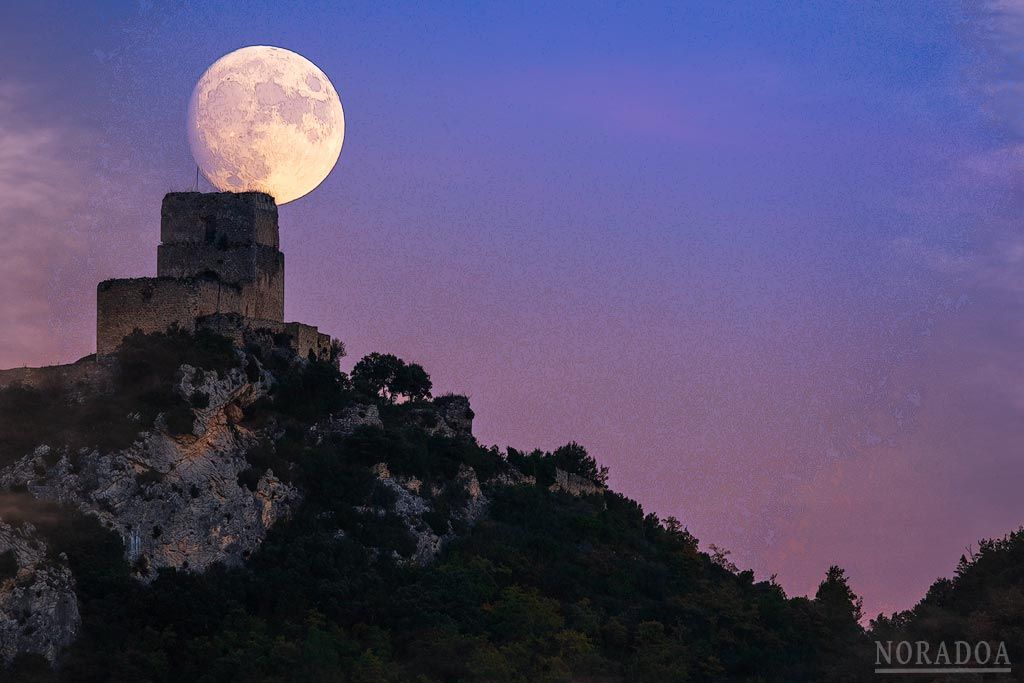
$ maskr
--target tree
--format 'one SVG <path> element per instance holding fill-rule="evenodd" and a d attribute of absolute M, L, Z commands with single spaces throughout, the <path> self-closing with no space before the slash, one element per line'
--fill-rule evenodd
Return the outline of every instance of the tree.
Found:
<path fill-rule="evenodd" d="M 422 400 L 431 397 L 432 383 L 430 377 L 420 365 L 412 363 L 405 365 L 399 369 L 392 389 L 394 394 L 404 396 L 411 400 Z"/>
<path fill-rule="evenodd" d="M 432 385 L 429 375 L 420 365 L 413 363 L 409 364 L 392 354 L 382 354 L 374 352 L 362 358 L 353 368 L 351 376 L 354 387 L 365 395 L 383 398 L 391 404 L 401 397 L 407 400 L 419 400 L 430 397 Z"/>
<path fill-rule="evenodd" d="M 819 681 L 851 681 L 864 679 L 865 667 L 870 660 L 869 642 L 859 622 L 862 617 L 862 601 L 850 587 L 845 572 L 841 567 L 833 565 L 827 570 L 825 578 L 817 589 L 813 604 L 818 614 L 818 636 L 820 640 L 816 648 L 817 667 L 820 672 Z"/>
<path fill-rule="evenodd" d="M 552 455 L 556 466 L 564 471 L 584 477 L 599 485 L 606 485 L 608 477 L 608 471 L 606 467 L 599 467 L 593 457 L 589 455 L 584 447 L 574 442 L 570 443 L 555 450 Z"/>
<path fill-rule="evenodd" d="M 827 618 L 838 625 L 847 626 L 856 626 L 863 616 L 862 611 L 862 600 L 850 587 L 843 568 L 833 565 L 827 571 L 825 580 L 819 585 L 815 597 L 815 602 L 819 604 Z"/>
<path fill-rule="evenodd" d="M 391 401 L 390 388 L 394 382 L 399 369 L 405 363 L 393 355 L 374 352 L 364 357 L 356 363 L 350 375 L 354 387 L 362 393 L 372 396 L 382 396 Z"/>

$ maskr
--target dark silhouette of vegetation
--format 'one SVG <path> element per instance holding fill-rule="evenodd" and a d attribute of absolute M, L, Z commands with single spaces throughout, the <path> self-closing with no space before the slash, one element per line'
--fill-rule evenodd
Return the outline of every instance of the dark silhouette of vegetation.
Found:
<path fill-rule="evenodd" d="M 18 569 L 17 559 L 13 550 L 8 550 L 0 554 L 0 583 L 16 576 Z"/>
<path fill-rule="evenodd" d="M 879 641 L 922 640 L 932 643 L 963 641 L 973 644 L 986 641 L 995 654 L 1000 643 L 1004 643 L 1015 674 L 1019 676 L 1018 663 L 1024 661 L 1024 527 L 1000 539 L 982 539 L 976 548 L 962 555 L 953 578 L 940 578 L 933 583 L 920 603 L 910 610 L 889 615 L 880 615 L 871 622 L 872 638 Z"/>
<path fill-rule="evenodd" d="M 599 466 L 583 447 L 573 442 L 557 449 L 552 453 L 546 453 L 538 449 L 528 454 L 512 448 L 508 448 L 508 461 L 520 471 L 537 479 L 538 483 L 546 487 L 555 482 L 556 468 L 580 476 L 594 483 L 603 486 L 607 481 L 608 469 Z"/>
<path fill-rule="evenodd" d="M 862 617 L 862 601 L 851 589 L 845 574 L 845 570 L 838 566 L 833 565 L 827 570 L 825 579 L 819 586 L 815 595 L 815 600 L 823 609 L 831 622 L 843 628 L 854 631 Z"/>
<path fill-rule="evenodd" d="M 256 410 L 265 409 L 271 404 L 275 412 L 290 419 L 307 423 L 321 418 L 341 408 L 352 400 L 350 382 L 333 361 L 311 358 L 304 364 L 288 364 L 274 373 L 278 380 L 272 390 L 270 403 L 261 403 Z"/>
<path fill-rule="evenodd" d="M 604 485 L 607 481 L 609 470 L 605 467 L 600 467 L 584 448 L 575 442 L 570 443 L 555 450 L 552 454 L 552 458 L 556 466 L 565 471 L 579 475 L 597 484 Z"/>
<path fill-rule="evenodd" d="M 396 397 L 419 399 L 429 394 L 428 383 L 412 389 L 377 369 L 398 366 L 383 356 L 367 357 L 349 379 L 331 363 L 287 364 L 251 356 L 228 364 L 253 374 L 270 367 L 279 380 L 268 399 L 250 407 L 245 420 L 274 425 L 273 436 L 253 447 L 240 482 L 253 489 L 266 468 L 300 487 L 304 497 L 289 519 L 278 523 L 244 567 L 213 567 L 201 575 L 163 569 L 149 586 L 133 580 L 120 538 L 90 517 L 52 505 L 35 521 L 54 559 L 64 553 L 76 577 L 83 627 L 54 672 L 31 656 L 15 660 L 4 681 L 315 681 L 440 683 L 482 681 L 871 681 L 876 634 L 994 635 L 1024 643 L 1019 615 L 1024 613 L 1024 531 L 986 544 L 962 563 L 955 580 L 937 583 L 914 611 L 874 621 L 875 634 L 862 630 L 860 602 L 841 567 L 829 568 L 813 599 L 787 597 L 778 585 L 737 569 L 719 548 L 710 557 L 679 521 L 646 513 L 638 503 L 610 490 L 579 498 L 549 491 L 557 468 L 603 485 L 608 472 L 575 442 L 549 452 L 488 449 L 470 440 L 432 435 L 410 423 L 406 405 L 391 405 Z M 369 469 L 383 461 L 395 476 L 418 478 L 431 509 L 426 522 L 439 535 L 454 533 L 436 561 L 423 567 L 410 561 L 416 546 L 402 519 L 387 511 L 395 496 Z M 313 422 L 368 395 L 380 401 L 383 429 L 364 427 L 345 437 L 307 438 Z M 458 474 L 467 465 L 484 481 L 517 470 L 536 479 L 532 484 L 488 488 L 489 510 L 471 529 L 452 512 L 466 502 Z M 173 374 L 175 359 L 166 348 L 151 364 L 138 359 L 135 372 L 145 386 Z M 209 371 L 229 360 L 215 352 L 204 360 Z"/>
<path fill-rule="evenodd" d="M 54 383 L 41 387 L 14 385 L 0 390 L 0 466 L 10 464 L 38 445 L 67 446 L 73 451 L 83 447 L 111 450 L 127 447 L 141 431 L 152 428 L 158 415 L 162 415 L 167 429 L 173 434 L 190 433 L 194 425 L 190 402 L 174 391 L 175 377 L 184 363 L 203 370 L 222 372 L 238 365 L 239 360 L 229 340 L 209 332 L 189 333 L 173 327 L 165 333 L 144 334 L 137 332 L 130 335 L 115 356 L 111 368 L 114 390 L 110 395 L 94 400 L 83 400 L 65 385 Z"/>
<path fill-rule="evenodd" d="M 468 403 L 468 399 L 464 395 L 451 393 L 447 393 L 442 395 L 433 397 L 432 402 L 438 410 L 444 410 L 453 403 Z M 466 417 L 471 420 L 475 417 L 475 413 L 471 409 L 467 408 Z"/>
<path fill-rule="evenodd" d="M 428 399 L 431 395 L 432 383 L 428 375 L 420 365 L 406 362 L 391 354 L 372 353 L 359 361 L 353 368 L 351 377 L 354 388 L 362 394 L 371 397 L 382 397 L 389 403 L 401 398 L 412 401 Z"/>

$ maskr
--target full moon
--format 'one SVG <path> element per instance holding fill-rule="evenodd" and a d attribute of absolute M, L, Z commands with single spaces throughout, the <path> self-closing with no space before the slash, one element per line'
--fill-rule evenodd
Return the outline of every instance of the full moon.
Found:
<path fill-rule="evenodd" d="M 317 66 L 297 53 L 271 46 L 248 46 L 223 56 L 209 67 L 199 80 L 191 96 L 188 113 L 189 143 L 195 160 L 206 179 L 219 190 L 236 192 L 259 191 L 272 195 L 279 206 L 297 199 L 314 190 L 333 169 L 340 154 L 344 136 L 344 113 L 338 94 L 329 79 Z"/>

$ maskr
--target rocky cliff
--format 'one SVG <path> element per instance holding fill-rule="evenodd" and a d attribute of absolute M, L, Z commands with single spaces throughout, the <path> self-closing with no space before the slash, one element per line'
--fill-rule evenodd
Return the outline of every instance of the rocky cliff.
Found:
<path fill-rule="evenodd" d="M 0 681 L 306 682 L 593 681 L 731 681 L 870 680 L 871 653 L 856 618 L 858 607 L 840 569 L 832 568 L 815 599 L 788 599 L 778 586 L 699 551 L 697 541 L 677 519 L 662 520 L 606 486 L 607 472 L 576 442 L 550 451 L 485 448 L 472 436 L 473 410 L 465 396 L 432 396 L 432 382 L 423 368 L 386 354 L 370 354 L 343 374 L 334 358 L 298 357 L 287 340 L 271 330 L 251 331 L 239 339 L 172 329 L 165 333 L 129 336 L 113 357 L 61 369 L 0 374 Z"/>
<path fill-rule="evenodd" d="M 251 490 L 239 481 L 239 475 L 250 467 L 244 455 L 257 441 L 259 436 L 239 423 L 245 408 L 264 396 L 273 378 L 264 370 L 251 382 L 242 368 L 232 368 L 220 374 L 183 365 L 178 372 L 177 393 L 183 397 L 202 397 L 192 409 L 193 423 L 191 434 L 171 435 L 162 417 L 127 448 L 110 452 L 84 448 L 74 452 L 58 445 L 41 444 L 34 451 L 0 473 L 0 486 L 12 489 L 25 488 L 38 499 L 66 503 L 100 519 L 105 526 L 116 531 L 124 541 L 126 557 L 142 578 L 152 578 L 160 567 L 201 570 L 215 562 L 238 563 L 257 547 L 271 527 L 300 496 L 295 488 L 281 482 L 271 470 L 263 471 Z"/>
<path fill-rule="evenodd" d="M 75 591 L 75 582 L 65 557 L 52 558 L 48 556 L 46 543 L 37 535 L 35 526 L 30 523 L 10 524 L 0 521 L 0 659 L 9 663 L 17 654 L 28 653 L 41 655 L 51 662 L 55 661 L 60 651 L 74 640 L 80 626 L 80 618 Z"/>
<path fill-rule="evenodd" d="M 290 448 L 336 449 L 344 440 L 376 439 L 387 430 L 411 430 L 425 438 L 476 446 L 472 434 L 473 413 L 465 396 L 451 396 L 399 406 L 345 398 L 313 419 L 298 419 L 275 408 L 293 391 L 306 391 L 316 372 L 336 373 L 320 361 L 308 361 L 275 348 L 233 348 L 208 369 L 185 363 L 167 365 L 162 381 L 169 385 L 137 396 L 142 404 L 155 392 L 166 405 L 149 423 L 117 394 L 136 390 L 123 381 L 74 385 L 74 398 L 58 392 L 52 410 L 66 410 L 92 402 L 124 402 L 125 419 L 139 429 L 123 448 L 103 448 L 52 437 L 44 427 L 32 450 L 19 457 L 0 452 L 11 463 L 0 470 L 0 491 L 20 492 L 37 501 L 57 504 L 91 517 L 120 537 L 124 560 L 135 580 L 145 585 L 166 569 L 196 573 L 215 565 L 240 566 L 262 545 L 268 533 L 303 501 L 304 492 L 296 480 L 296 461 L 285 452 Z M 332 534 L 340 541 L 356 537 L 375 557 L 383 554 L 399 564 L 425 565 L 436 558 L 444 546 L 479 520 L 488 509 L 487 487 L 516 485 L 534 480 L 507 466 L 483 485 L 474 468 L 462 462 L 449 477 L 430 478 L 392 473 L 384 451 L 382 461 L 362 465 L 371 481 L 366 499 L 323 513 L 339 520 Z M 79 622 L 74 576 L 65 559 L 47 557 L 46 546 L 28 521 L 16 527 L 6 523 L 0 508 L 0 555 L 10 549 L 17 568 L 0 583 L 0 659 L 9 663 L 18 654 L 38 653 L 53 663 L 78 632 Z M 127 355 L 104 372 L 110 377 L 123 377 L 137 360 Z M 409 542 L 389 543 L 375 528 L 398 530 Z M 305 414 L 309 397 L 298 397 L 294 409 Z M 22 385 L 3 391 L 28 391 Z"/>

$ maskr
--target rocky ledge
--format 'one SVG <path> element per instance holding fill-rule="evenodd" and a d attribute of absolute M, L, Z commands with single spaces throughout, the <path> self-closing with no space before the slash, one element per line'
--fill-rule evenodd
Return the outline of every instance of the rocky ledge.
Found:
<path fill-rule="evenodd" d="M 124 541 L 126 555 L 141 579 L 151 579 L 161 567 L 201 571 L 217 561 L 236 565 L 260 545 L 268 530 L 300 497 L 295 488 L 280 481 L 271 470 L 260 473 L 252 489 L 240 483 L 240 475 L 251 467 L 244 456 L 259 437 L 239 423 L 246 407 L 265 395 L 272 378 L 264 372 L 253 382 L 240 367 L 220 375 L 183 365 L 177 390 L 185 397 L 203 397 L 193 409 L 194 423 L 192 434 L 171 435 L 161 418 L 151 431 L 145 432 L 127 449 L 106 453 L 91 449 L 74 452 L 43 445 L 0 474 L 0 486 L 10 489 L 27 489 L 36 499 L 69 504 L 100 519 L 105 526 L 118 532 Z"/>
<path fill-rule="evenodd" d="M 308 520 L 313 493 L 306 464 L 321 456 L 348 472 L 341 495 L 315 512 L 316 526 L 370 560 L 424 566 L 436 560 L 446 544 L 465 533 L 486 515 L 497 488 L 538 485 L 495 449 L 482 449 L 472 436 L 473 411 L 464 395 L 421 396 L 403 403 L 355 389 L 335 365 L 276 355 L 277 350 L 211 346 L 194 355 L 210 370 L 176 360 L 174 343 L 151 340 L 160 370 L 139 374 L 150 362 L 148 348 L 103 367 L 103 382 L 75 382 L 60 400 L 47 393 L 66 375 L 54 368 L 31 376 L 46 379 L 37 386 L 23 381 L 6 397 L 8 410 L 36 401 L 33 429 L 0 430 L 7 439 L 6 467 L 0 468 L 0 496 L 17 496 L 19 503 L 0 507 L 0 662 L 9 662 L 21 654 L 38 654 L 53 663 L 89 621 L 80 617 L 72 562 L 60 552 L 55 556 L 25 510 L 37 506 L 64 511 L 80 520 L 92 518 L 122 540 L 110 535 L 112 557 L 123 551 L 125 580 L 151 584 L 164 569 L 200 573 L 217 564 L 238 568 L 263 545 L 274 526 L 302 512 Z M 556 468 L 544 481 L 551 491 L 585 497 L 603 490 L 591 480 Z M 104 447 L 75 445 L 76 435 L 103 440 L 87 419 L 99 407 L 105 429 L 117 429 L 120 441 L 106 439 Z M 424 453 L 436 453 L 446 464 L 417 459 Z M 481 465 L 484 478 L 461 457 Z M 132 379 L 138 375 L 150 383 L 143 389 Z M 333 396 L 330 409 L 315 403 Z M 61 410 L 78 417 L 62 420 Z"/>
<path fill-rule="evenodd" d="M 37 536 L 35 527 L 30 523 L 10 524 L 0 521 L 0 660 L 7 664 L 18 654 L 27 653 L 41 655 L 52 663 L 60 651 L 74 640 L 81 624 L 75 591 L 75 581 L 64 557 L 49 558 L 46 544 Z"/>

